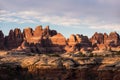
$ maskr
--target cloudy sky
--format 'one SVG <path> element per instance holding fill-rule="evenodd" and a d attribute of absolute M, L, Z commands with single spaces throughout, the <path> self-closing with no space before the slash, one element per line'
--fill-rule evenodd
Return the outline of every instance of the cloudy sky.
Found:
<path fill-rule="evenodd" d="M 9 30 L 17 27 L 22 29 L 26 27 L 32 27 L 33 29 L 38 25 L 43 25 L 43 27 L 49 25 L 51 29 L 54 29 L 63 34 L 64 36 L 69 37 L 69 35 L 73 33 L 76 34 L 81 34 L 88 35 L 90 38 L 94 33 L 95 32 L 100 32 L 104 33 L 105 32 L 110 33 L 108 32 L 114 31 L 118 32 L 120 35 L 120 0 L 0 0 L 0 30 L 4 30 L 2 31 L 7 35 Z"/>

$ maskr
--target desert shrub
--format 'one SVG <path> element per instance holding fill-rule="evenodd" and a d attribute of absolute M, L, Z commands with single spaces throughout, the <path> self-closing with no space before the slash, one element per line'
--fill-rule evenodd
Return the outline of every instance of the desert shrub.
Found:
<path fill-rule="evenodd" d="M 89 57 L 94 57 L 93 53 L 91 53 L 90 52 Z"/>
<path fill-rule="evenodd" d="M 114 54 L 119 55 L 120 55 L 120 51 L 118 51 Z"/>
<path fill-rule="evenodd" d="M 86 55 L 81 52 L 78 52 L 77 55 L 79 57 L 85 57 Z"/>
<path fill-rule="evenodd" d="M 60 55 L 58 54 L 48 54 L 48 56 L 53 57 L 60 57 Z"/>

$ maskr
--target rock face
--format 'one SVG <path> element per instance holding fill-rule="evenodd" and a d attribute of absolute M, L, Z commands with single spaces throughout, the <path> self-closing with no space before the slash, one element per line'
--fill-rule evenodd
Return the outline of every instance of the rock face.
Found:
<path fill-rule="evenodd" d="M 98 33 L 96 32 L 92 37 L 90 40 L 91 41 L 94 48 L 97 47 L 98 47 L 99 50 L 109 50 L 115 47 L 116 47 L 116 48 L 120 46 L 120 38 L 119 34 L 115 32 L 111 32 L 109 35 L 105 33 L 104 34 L 100 33 Z"/>
<path fill-rule="evenodd" d="M 27 42 L 33 42 L 33 40 L 31 39 L 33 35 L 33 31 L 32 28 L 28 28 L 30 27 L 26 28 L 23 30 L 24 37 L 26 41 L 27 39 Z"/>
<path fill-rule="evenodd" d="M 50 37 L 50 39 L 53 45 L 58 45 L 65 46 L 66 44 L 66 40 L 64 36 L 62 34 L 58 33 L 55 35 L 56 36 Z"/>
<path fill-rule="evenodd" d="M 67 41 L 68 42 L 68 46 L 66 46 L 66 51 L 70 52 L 68 51 L 72 52 L 77 51 L 79 51 L 83 48 L 87 50 L 85 51 L 88 51 L 88 48 L 93 46 L 91 44 L 91 43 L 88 38 L 89 37 L 77 34 L 75 36 L 73 33 Z"/>
<path fill-rule="evenodd" d="M 16 28 L 16 29 L 13 30 L 15 31 L 11 30 L 10 29 L 9 35 L 5 37 L 5 47 L 8 49 L 12 49 L 17 47 L 20 46 L 23 41 L 23 34 L 22 34 L 20 29 Z"/>
<path fill-rule="evenodd" d="M 53 52 L 67 52 L 80 51 L 80 49 L 85 48 L 85 50 L 88 50 L 88 47 L 91 47 L 91 43 L 88 38 L 87 36 L 79 35 L 80 34 L 74 35 L 74 34 L 70 36 L 70 37 L 67 41 L 66 38 L 60 33 L 56 33 L 58 32 L 54 30 L 50 30 L 49 27 L 50 26 L 46 26 L 43 30 L 42 26 L 38 26 L 34 29 L 36 30 L 32 30 L 32 28 L 28 28 L 24 29 L 23 33 L 24 35 L 24 39 L 26 42 L 27 44 L 28 42 L 28 47 L 24 46 L 21 45 L 18 49 L 18 50 L 23 49 L 25 49 L 26 47 L 27 51 L 29 51 L 43 53 L 44 51 L 44 53 L 48 52 L 46 53 Z M 25 43 L 24 41 L 23 44 Z"/>
<path fill-rule="evenodd" d="M 57 56 L 55 55 L 45 54 L 28 56 L 26 55 L 18 55 L 20 56 L 10 55 L 9 53 L 9 57 L 7 56 L 8 54 L 6 54 L 0 58 L 0 80 L 92 80 L 119 80 L 120 78 L 120 60 L 119 56 L 117 57 L 81 57 L 77 56 L 72 57 L 72 54 L 71 57 L 67 56 L 65 58 L 65 54 L 61 58 L 61 56 L 59 53 Z"/>
<path fill-rule="evenodd" d="M 17 28 L 9 31 L 9 35 L 4 37 L 4 35 L 1 30 L 0 33 L 0 41 L 1 41 L 0 45 L 0 49 L 9 49 L 7 50 L 15 49 L 21 51 L 31 52 L 40 53 L 48 53 L 61 52 L 59 53 L 66 52 L 80 52 L 84 53 L 93 51 L 98 50 L 102 50 L 109 51 L 107 50 L 119 51 L 120 49 L 120 36 L 119 34 L 115 32 L 111 32 L 109 35 L 105 33 L 98 33 L 96 32 L 90 39 L 86 36 L 78 34 L 72 34 L 67 40 L 61 33 L 57 33 L 57 31 L 55 30 L 51 30 L 48 25 L 44 28 L 40 25 L 36 27 L 34 31 L 31 27 L 30 29 L 29 27 L 24 29 L 22 33 L 21 30 Z"/>
<path fill-rule="evenodd" d="M 77 40 L 75 35 L 73 33 L 68 40 L 68 45 L 72 46 L 77 44 Z"/>
<path fill-rule="evenodd" d="M 0 31 L 0 49 L 4 49 L 4 35 L 2 31 Z"/>
<path fill-rule="evenodd" d="M 42 36 L 42 32 L 43 32 L 42 26 L 37 26 L 35 29 L 34 33 L 32 34 L 36 37 Z"/>
<path fill-rule="evenodd" d="M 102 33 L 98 33 L 96 32 L 92 37 L 91 39 L 92 45 L 99 44 L 105 43 L 104 42 L 104 35 Z"/>
<path fill-rule="evenodd" d="M 120 38 L 119 34 L 115 32 L 111 32 L 107 38 L 104 43 L 112 47 L 114 47 L 120 45 Z"/>
<path fill-rule="evenodd" d="M 49 27 L 50 26 L 46 26 L 43 30 L 42 27 L 43 26 L 38 26 L 34 29 L 36 30 L 32 30 L 32 28 L 28 28 L 24 29 L 24 32 L 23 32 L 25 39 L 24 39 L 25 41 L 21 44 L 26 44 L 26 43 L 29 45 L 25 46 L 27 45 L 23 45 L 19 46 L 18 50 L 20 50 L 25 49 L 23 50 L 28 51 L 40 53 L 44 53 L 57 52 L 63 52 L 64 50 L 64 46 L 66 45 L 66 41 L 65 37 L 61 34 L 54 30 L 50 30 Z"/>

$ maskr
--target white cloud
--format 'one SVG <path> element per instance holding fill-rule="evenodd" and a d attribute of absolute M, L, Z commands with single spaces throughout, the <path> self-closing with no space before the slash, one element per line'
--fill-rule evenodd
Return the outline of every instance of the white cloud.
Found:
<path fill-rule="evenodd" d="M 7 13 L 9 12 L 5 10 L 0 10 L 1 15 L 2 14 Z"/>
<path fill-rule="evenodd" d="M 90 26 L 91 29 L 97 29 L 106 30 L 119 31 L 120 31 L 120 24 L 104 24 L 106 25 L 102 25 Z"/>
<path fill-rule="evenodd" d="M 6 17 L 2 18 L 4 17 L 0 18 L 0 21 L 3 22 L 18 22 L 18 19 L 11 18 L 7 17 L 9 18 Z"/>
<path fill-rule="evenodd" d="M 101 19 L 97 17 L 89 16 L 82 18 L 78 18 L 71 16 L 73 17 L 66 15 L 68 14 L 64 15 L 54 15 L 48 14 L 44 12 L 32 11 L 33 10 L 29 11 L 23 11 L 13 12 L 4 10 L 0 10 L 0 22 L 10 22 L 21 23 L 19 24 L 24 23 L 47 23 L 63 26 L 70 27 L 79 28 L 84 27 L 92 29 L 100 29 L 111 30 L 120 31 L 120 24 L 118 24 L 115 20 L 113 23 L 115 24 L 111 24 L 112 22 L 114 20 L 107 21 L 106 19 L 106 21 L 103 19 Z M 119 23 L 119 20 L 118 21 Z"/>
<path fill-rule="evenodd" d="M 72 18 L 64 16 L 42 16 L 39 18 L 37 19 L 40 19 L 41 22 L 50 22 L 48 23 L 54 24 L 66 26 L 73 26 L 71 25 L 76 26 L 78 25 L 82 22 L 81 21 L 80 19 Z"/>
<path fill-rule="evenodd" d="M 114 5 L 119 4 L 119 0 L 98 0 L 98 2 L 105 4 L 110 4 Z"/>
<path fill-rule="evenodd" d="M 79 19 L 69 17 L 63 16 L 54 16 L 48 15 L 44 13 L 41 12 L 41 13 L 34 11 L 29 11 L 15 12 L 11 12 L 3 10 L 1 10 L 0 21 L 12 22 L 23 23 L 36 23 L 34 22 L 38 23 L 36 22 L 41 22 L 53 24 L 67 26 L 72 26 L 70 25 L 77 26 L 81 23 L 81 20 Z"/>
<path fill-rule="evenodd" d="M 0 22 L 10 22 L 23 23 L 34 23 L 36 22 L 28 17 L 30 16 L 25 16 L 29 14 L 24 15 L 23 13 L 21 16 L 21 12 L 12 12 L 4 10 L 0 10 L 0 15 L 1 13 L 0 18 Z"/>

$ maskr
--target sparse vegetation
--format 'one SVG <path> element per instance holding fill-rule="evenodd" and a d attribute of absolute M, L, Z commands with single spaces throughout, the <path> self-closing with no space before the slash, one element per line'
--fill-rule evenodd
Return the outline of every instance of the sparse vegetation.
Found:
<path fill-rule="evenodd" d="M 114 54 L 116 55 L 120 55 L 120 51 L 118 51 Z"/>
<path fill-rule="evenodd" d="M 94 56 L 92 52 L 91 54 L 90 52 L 89 57 L 93 57 Z"/>
<path fill-rule="evenodd" d="M 48 56 L 53 57 L 60 57 L 60 55 L 55 53 L 51 54 L 47 54 Z"/>
<path fill-rule="evenodd" d="M 86 55 L 81 52 L 78 52 L 77 55 L 79 57 L 85 57 Z"/>

